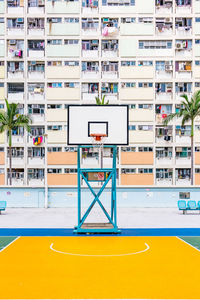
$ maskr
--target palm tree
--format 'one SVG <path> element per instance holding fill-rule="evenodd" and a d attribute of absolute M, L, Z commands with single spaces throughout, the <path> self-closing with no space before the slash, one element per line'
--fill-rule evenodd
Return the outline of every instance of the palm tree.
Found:
<path fill-rule="evenodd" d="M 181 118 L 182 120 L 181 126 L 184 126 L 186 122 L 191 122 L 191 135 L 190 133 L 191 141 L 191 185 L 195 184 L 194 183 L 193 173 L 194 165 L 194 122 L 196 117 L 200 115 L 200 90 L 199 90 L 189 99 L 187 95 L 185 94 L 180 96 L 185 100 L 181 100 L 181 107 L 179 112 L 169 114 L 165 119 L 163 123 L 166 125 L 172 120 L 175 118 Z"/>
<path fill-rule="evenodd" d="M 12 130 L 17 128 L 19 127 L 23 127 L 29 132 L 30 132 L 30 128 L 29 124 L 31 123 L 29 116 L 21 114 L 18 114 L 18 104 L 14 103 L 9 104 L 6 98 L 5 100 L 7 109 L 6 113 L 5 111 L 1 111 L 0 114 L 0 133 L 7 131 L 8 135 L 9 143 L 9 182 L 11 186 L 12 184 Z"/>
<path fill-rule="evenodd" d="M 101 100 L 99 97 L 95 97 L 96 103 L 98 105 L 108 105 L 109 103 L 109 99 L 105 104 L 105 96 L 104 94 Z"/>

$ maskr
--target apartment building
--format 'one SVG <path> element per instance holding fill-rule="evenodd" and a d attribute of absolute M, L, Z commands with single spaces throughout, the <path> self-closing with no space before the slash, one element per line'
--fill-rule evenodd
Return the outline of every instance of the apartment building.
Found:
<path fill-rule="evenodd" d="M 67 109 L 69 104 L 94 104 L 96 96 L 104 96 L 113 104 L 128 104 L 130 120 L 130 146 L 118 148 L 118 166 L 117 179 L 118 186 L 190 186 L 191 171 L 190 123 L 182 128 L 179 120 L 175 120 L 166 127 L 163 126 L 163 119 L 170 113 L 180 110 L 181 95 L 185 93 L 189 96 L 200 88 L 200 0 L 44 0 L 0 0 L 0 109 L 5 109 L 4 97 L 10 102 L 19 102 L 19 113 L 29 114 L 32 120 L 31 132 L 27 134 L 22 127 L 12 131 L 13 186 L 76 186 L 76 164 L 77 155 L 76 148 L 67 146 Z M 9 185 L 8 158 L 8 140 L 6 134 L 0 134 L 0 186 Z M 200 118 L 195 124 L 195 185 L 200 185 Z M 97 168 L 100 164 L 99 152 L 95 149 L 82 149 L 82 165 Z M 104 166 L 109 166 L 112 156 L 111 150 L 107 148 L 104 152 Z"/>

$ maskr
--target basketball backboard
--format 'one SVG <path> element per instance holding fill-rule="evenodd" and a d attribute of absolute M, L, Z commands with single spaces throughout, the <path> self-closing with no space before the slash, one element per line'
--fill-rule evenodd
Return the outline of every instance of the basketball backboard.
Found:
<path fill-rule="evenodd" d="M 128 126 L 128 105 L 68 105 L 68 136 L 67 141 L 68 145 L 93 145 L 91 135 L 98 134 L 106 135 L 104 143 L 106 145 L 128 145 L 129 141 Z"/>

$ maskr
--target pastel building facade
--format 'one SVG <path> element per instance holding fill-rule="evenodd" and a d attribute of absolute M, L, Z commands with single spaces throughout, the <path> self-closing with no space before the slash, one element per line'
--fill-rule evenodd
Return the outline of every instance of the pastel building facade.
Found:
<path fill-rule="evenodd" d="M 200 88 L 200 0 L 85 0 L 81 1 L 75 0 L 8 0 L 0 2 L 0 109 L 5 109 L 4 97 L 10 102 L 19 103 L 19 112 L 29 114 L 32 120 L 31 133 L 27 134 L 22 128 L 12 131 L 13 186 L 30 187 L 61 186 L 75 187 L 77 183 L 76 173 L 77 148 L 67 146 L 67 110 L 69 104 L 95 104 L 95 97 L 105 95 L 111 104 L 129 104 L 129 146 L 118 148 L 117 183 L 119 187 L 143 186 L 170 187 L 190 185 L 191 167 L 190 123 L 181 128 L 180 120 L 175 120 L 166 127 L 163 126 L 163 120 L 167 115 L 180 109 L 181 96 L 183 93 L 189 96 Z M 0 134 L 0 186 L 9 186 L 8 141 L 6 134 Z M 200 119 L 195 120 L 195 147 L 194 151 L 195 163 L 194 173 L 195 185 L 200 185 Z M 83 166 L 100 167 L 99 151 L 83 149 L 81 158 Z M 112 159 L 112 151 L 108 148 L 104 153 L 104 162 L 108 167 Z M 41 142 L 37 146 L 35 142 L 39 137 Z"/>

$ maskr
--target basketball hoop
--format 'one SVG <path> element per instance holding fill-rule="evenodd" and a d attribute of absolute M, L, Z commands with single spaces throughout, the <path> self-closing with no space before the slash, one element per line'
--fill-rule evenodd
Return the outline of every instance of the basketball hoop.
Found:
<path fill-rule="evenodd" d="M 92 142 L 93 146 L 99 148 L 99 147 L 103 147 L 104 142 L 106 137 L 107 137 L 107 135 L 102 133 L 92 133 L 94 134 L 90 134 L 90 135 Z"/>

